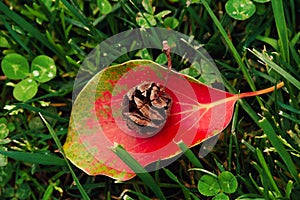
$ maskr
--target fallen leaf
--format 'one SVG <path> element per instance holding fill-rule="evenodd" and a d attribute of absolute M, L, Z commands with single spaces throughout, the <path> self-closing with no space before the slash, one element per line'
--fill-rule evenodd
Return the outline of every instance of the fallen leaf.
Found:
<path fill-rule="evenodd" d="M 124 149 L 134 157 L 142 166 L 146 166 L 157 161 L 167 159 L 182 153 L 176 142 L 182 141 L 190 147 L 192 147 L 220 133 L 229 123 L 232 117 L 235 102 L 239 99 L 244 97 L 253 96 L 273 91 L 274 87 L 260 91 L 238 94 L 232 94 L 224 91 L 209 87 L 189 76 L 172 71 L 168 74 L 168 70 L 154 62 L 143 60 L 134 60 L 118 65 L 109 67 L 101 71 L 93 77 L 79 94 L 73 106 L 67 139 L 63 147 L 67 158 L 75 165 L 90 175 L 95 175 L 102 174 L 120 180 L 127 180 L 135 176 L 135 173 L 119 158 L 113 153 L 112 148 L 117 144 L 122 145 Z M 170 95 L 173 100 L 169 115 L 163 127 L 158 133 L 151 137 L 139 137 L 140 134 L 129 128 L 122 116 L 122 103 L 124 95 L 131 89 L 144 82 L 154 82 L 165 86 L 166 92 Z M 277 88 L 282 87 L 283 83 L 276 86 Z M 167 75 L 169 79 L 165 83 Z"/>

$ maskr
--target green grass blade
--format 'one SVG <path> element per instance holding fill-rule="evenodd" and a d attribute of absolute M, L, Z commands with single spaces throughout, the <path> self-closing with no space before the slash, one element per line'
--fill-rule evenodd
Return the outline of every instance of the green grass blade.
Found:
<path fill-rule="evenodd" d="M 82 24 L 84 24 L 84 26 L 83 28 L 93 33 L 93 35 L 95 35 L 94 32 L 95 34 L 95 29 L 91 22 L 89 22 L 88 18 L 84 15 L 80 9 L 76 6 L 74 1 L 73 0 L 69 1 L 71 2 L 71 5 L 68 1 L 64 0 L 61 0 L 61 1 L 69 10 L 77 19 L 79 19 Z"/>
<path fill-rule="evenodd" d="M 54 184 L 52 183 L 50 183 L 45 191 L 43 195 L 42 200 L 46 200 L 51 199 L 52 194 L 54 190 Z"/>
<path fill-rule="evenodd" d="M 239 145 L 237 145 L 237 141 L 236 130 L 238 126 L 238 118 L 239 108 L 239 104 L 236 104 L 235 107 L 232 119 L 231 133 L 230 138 L 228 149 L 228 158 L 227 156 L 228 164 L 228 171 L 232 170 L 231 169 L 232 160 L 233 154 L 233 142 L 235 143 L 236 153 L 236 158 L 237 160 L 240 156 L 240 154 Z M 240 165 L 239 167 L 239 162 L 237 162 L 237 166 L 236 168 L 239 173 Z"/>
<path fill-rule="evenodd" d="M 21 39 L 11 27 L 7 22 L 5 19 L 5 17 L 1 16 L 1 19 L 5 27 L 11 35 L 14 40 L 23 48 L 27 51 L 27 53 L 31 55 L 32 57 L 34 54 Z"/>
<path fill-rule="evenodd" d="M 63 156 L 65 160 L 70 171 L 74 181 L 75 181 L 76 185 L 78 188 L 84 200 L 90 200 L 89 196 L 88 195 L 80 183 L 78 179 L 69 162 L 66 157 L 63 149 L 59 139 L 58 138 L 54 130 L 50 125 L 45 119 L 40 112 L 39 114 L 41 118 L 45 124 L 50 133 L 54 140 L 59 150 Z"/>
<path fill-rule="evenodd" d="M 257 191 L 261 191 L 259 192 L 262 193 L 260 187 L 257 182 L 259 180 L 255 180 L 250 172 L 249 177 L 252 183 Z M 262 170 L 255 161 L 252 161 L 251 164 L 256 169 L 259 174 L 262 174 Z"/>
<path fill-rule="evenodd" d="M 143 166 L 139 165 L 141 164 L 135 160 L 122 146 L 118 145 L 117 145 L 111 150 L 123 161 L 135 172 L 140 172 L 136 174 L 153 192 L 158 198 L 158 199 L 162 200 L 166 199 L 163 193 L 158 185 L 155 181 L 154 179 Z"/>
<path fill-rule="evenodd" d="M 290 44 L 290 49 L 292 58 L 294 59 L 299 69 L 300 65 L 300 56 L 298 50 L 297 52 L 297 47 L 296 45 L 299 40 L 300 36 L 300 32 L 299 32 L 291 39 Z"/>
<path fill-rule="evenodd" d="M 271 143 L 278 153 L 286 165 L 293 178 L 295 179 L 298 185 L 300 185 L 300 181 L 298 176 L 298 172 L 297 171 L 296 166 L 292 160 L 289 153 L 287 151 L 284 147 L 282 143 L 277 136 L 272 126 L 269 121 L 265 118 L 264 118 L 259 121 L 259 122 L 260 127 L 262 128 L 264 132 L 267 136 Z"/>
<path fill-rule="evenodd" d="M 289 43 L 287 26 L 285 18 L 284 8 L 283 5 L 283 1 L 279 0 L 271 0 L 272 7 L 273 11 L 273 15 L 275 19 L 276 26 L 279 38 L 279 45 L 280 51 L 284 61 L 286 61 L 288 64 L 290 59 L 289 56 Z"/>
<path fill-rule="evenodd" d="M 254 121 L 254 122 L 258 124 L 259 118 L 257 114 L 252 108 L 245 100 L 246 99 L 242 99 L 238 100 L 238 101 L 242 107 L 246 112 Z M 229 92 L 234 93 L 236 94 L 237 92 L 231 85 L 227 79 L 223 76 L 221 77 L 223 77 L 223 81 L 226 88 Z"/>
<path fill-rule="evenodd" d="M 258 35 L 256 38 L 256 39 L 261 41 L 265 43 L 270 45 L 271 46 L 277 51 L 279 51 L 278 41 L 276 39 L 264 36 Z"/>
<path fill-rule="evenodd" d="M 271 124 L 264 118 L 263 120 L 259 120 L 259 116 L 256 113 L 251 107 L 245 100 L 242 99 L 238 101 L 240 104 L 246 112 L 255 122 L 257 124 L 262 128 L 268 137 L 272 144 L 276 149 L 279 154 L 287 166 L 290 172 L 298 184 L 300 183 L 298 176 L 297 170 L 290 156 L 278 138 Z M 236 93 L 235 89 L 224 79 L 224 82 L 226 87 L 230 92 L 235 93 Z"/>
<path fill-rule="evenodd" d="M 67 122 L 70 120 L 61 117 L 57 115 L 46 111 L 40 108 L 32 106 L 28 104 L 22 103 L 17 103 L 17 108 L 22 108 L 32 111 L 39 113 L 40 113 L 47 116 L 62 122 Z"/>
<path fill-rule="evenodd" d="M 273 195 L 269 189 L 269 183 L 267 178 L 266 175 L 263 170 L 259 165 L 259 164 L 253 161 L 252 164 L 253 166 L 257 171 L 260 175 L 260 178 L 259 176 L 262 186 L 261 188 L 254 178 L 250 176 L 252 182 L 260 193 L 264 195 L 265 199 L 275 199 Z M 270 193 L 272 194 L 271 196 L 269 195 Z"/>
<path fill-rule="evenodd" d="M 280 112 L 279 115 L 294 122 L 298 124 L 300 124 L 300 120 L 299 119 L 295 119 L 295 117 L 284 112 Z"/>
<path fill-rule="evenodd" d="M 197 168 L 192 168 L 188 170 L 193 171 L 199 171 L 207 174 L 212 176 L 216 178 L 217 178 L 219 177 L 215 174 L 205 169 Z"/>
<path fill-rule="evenodd" d="M 197 157 L 195 155 L 188 147 L 183 141 L 178 142 L 177 144 L 184 154 L 195 167 L 199 168 L 203 168 L 202 164 L 201 163 Z"/>
<path fill-rule="evenodd" d="M 293 188 L 293 181 L 289 180 L 286 186 L 285 192 L 286 190 L 285 198 L 290 199 L 291 199 L 290 195 L 291 195 Z"/>
<path fill-rule="evenodd" d="M 242 138 L 241 143 L 244 144 L 251 152 L 255 153 L 255 147 L 254 147 L 243 139 Z"/>
<path fill-rule="evenodd" d="M 278 187 L 277 186 L 275 181 L 267 164 L 261 151 L 257 148 L 256 149 L 256 153 L 258 157 L 258 161 L 259 160 L 263 170 L 264 170 L 265 174 L 274 190 L 276 192 L 276 196 L 278 197 L 282 197 L 282 196 Z"/>
<path fill-rule="evenodd" d="M 287 72 L 282 68 L 272 61 L 271 62 L 270 58 L 265 55 L 266 54 L 261 53 L 255 49 L 251 50 L 248 50 L 251 52 L 261 60 L 278 73 L 288 81 L 292 84 L 299 89 L 300 89 L 300 82 Z"/>
<path fill-rule="evenodd" d="M 126 195 L 125 192 L 127 193 L 131 193 L 135 195 L 141 199 L 146 200 L 152 200 L 152 199 L 142 194 L 142 193 L 131 190 L 124 190 L 124 191 L 121 196 L 123 196 L 123 199 L 126 199 L 125 196 Z"/>
<path fill-rule="evenodd" d="M 183 191 L 184 194 L 187 194 L 184 196 L 189 197 L 193 197 L 193 199 L 198 199 L 196 200 L 200 199 L 194 194 L 188 190 L 189 189 L 185 187 L 178 179 L 171 171 L 165 168 L 163 168 L 168 177 L 172 179 L 174 181 L 180 186 Z M 192 198 L 188 198 L 190 199 Z"/>
<path fill-rule="evenodd" d="M 26 162 L 33 163 L 37 164 L 48 165 L 65 166 L 66 164 L 65 160 L 56 156 L 48 154 L 36 153 L 25 152 L 11 151 L 4 151 L 0 150 L 0 154 L 2 154 L 10 158 L 21 161 Z"/>
<path fill-rule="evenodd" d="M 19 26 L 26 31 L 36 39 L 38 40 L 44 45 L 52 51 L 58 56 L 63 59 L 65 59 L 64 52 L 60 52 L 52 43 L 48 41 L 42 33 L 28 22 L 19 15 L 5 6 L 5 4 L 0 1 L 0 12 L 4 13 L 5 15 L 15 22 Z"/>
<path fill-rule="evenodd" d="M 234 46 L 223 27 L 214 13 L 210 7 L 206 0 L 201 0 L 202 3 L 205 8 L 212 19 L 214 23 L 217 27 L 220 33 L 224 39 L 226 43 L 231 51 L 235 59 L 242 71 L 248 83 L 253 91 L 257 90 L 252 79 L 247 69 L 247 68 L 243 62 L 241 57 Z"/>

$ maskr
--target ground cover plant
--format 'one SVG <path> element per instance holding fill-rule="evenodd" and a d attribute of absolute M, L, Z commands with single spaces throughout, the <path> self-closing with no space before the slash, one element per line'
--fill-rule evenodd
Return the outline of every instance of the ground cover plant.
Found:
<path fill-rule="evenodd" d="M 296 199 L 300 194 L 299 161 L 300 153 L 300 77 L 299 22 L 300 2 L 292 0 L 288 1 L 234 0 L 225 1 L 185 0 L 142 1 L 82 0 L 75 1 L 57 0 L 52 1 L 42 0 L 26 1 L 0 1 L 0 46 L 1 50 L 0 95 L 0 199 Z M 205 157 L 199 158 L 199 145 L 189 149 L 183 142 L 177 145 L 186 152 L 170 165 L 159 170 L 149 173 L 133 159 L 123 148 L 118 146 L 114 150 L 116 154 L 126 158 L 125 162 L 139 172 L 135 178 L 121 182 L 105 176 L 89 176 L 66 160 L 62 147 L 66 139 L 72 107 L 72 94 L 75 77 L 83 61 L 93 48 L 106 39 L 121 32 L 136 28 L 148 28 L 159 27 L 181 32 L 201 44 L 213 58 L 221 74 L 226 90 L 234 94 L 250 91 L 256 91 L 273 86 L 283 81 L 284 87 L 271 93 L 256 97 L 239 100 L 235 106 L 232 121 L 221 133 L 217 143 Z M 168 61 L 161 51 L 150 49 L 141 49 L 123 54 L 112 64 L 118 64 L 135 59 L 150 60 L 164 64 Z M 173 69 L 203 82 L 205 74 L 194 65 L 190 66 L 180 56 L 172 55 Z"/>

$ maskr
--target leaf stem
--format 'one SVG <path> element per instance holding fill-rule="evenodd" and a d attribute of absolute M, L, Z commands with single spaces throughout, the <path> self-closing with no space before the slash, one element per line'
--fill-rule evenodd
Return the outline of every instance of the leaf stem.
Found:
<path fill-rule="evenodd" d="M 172 68 L 172 62 L 170 54 L 171 49 L 167 42 L 168 41 L 164 41 L 162 42 L 163 48 L 163 50 L 166 56 L 167 56 L 168 64 L 168 70 L 164 85 L 164 89 L 166 85 L 169 78 L 170 72 Z"/>
<path fill-rule="evenodd" d="M 284 86 L 284 82 L 281 82 L 279 83 L 275 86 L 274 86 L 264 89 L 252 92 L 247 92 L 239 94 L 235 94 L 238 96 L 238 99 L 244 98 L 246 97 L 257 96 L 259 95 L 268 93 L 274 91 L 276 89 L 278 89 Z"/>
<path fill-rule="evenodd" d="M 171 50 L 169 45 L 168 45 L 167 41 L 164 41 L 162 42 L 163 46 L 163 50 L 167 57 L 168 61 L 168 70 L 171 70 L 172 66 L 172 63 L 170 54 L 170 50 Z"/>
<path fill-rule="evenodd" d="M 213 102 L 201 104 L 199 103 L 198 109 L 206 109 L 205 113 L 207 110 L 215 106 L 231 101 L 236 101 L 243 98 L 248 97 L 257 96 L 259 95 L 268 93 L 280 88 L 284 86 L 284 82 L 281 82 L 274 86 L 264 89 L 257 91 L 252 92 L 248 92 L 237 94 L 232 95 L 234 96 L 227 97 L 223 99 L 218 100 Z"/>

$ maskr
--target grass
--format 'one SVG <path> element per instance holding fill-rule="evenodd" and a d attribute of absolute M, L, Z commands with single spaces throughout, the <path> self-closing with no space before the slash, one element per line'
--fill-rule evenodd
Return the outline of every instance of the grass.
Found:
<path fill-rule="evenodd" d="M 0 139 L 0 154 L 7 157 L 7 163 L 0 157 L 0 199 L 192 199 L 212 199 L 201 194 L 197 187 L 198 182 L 204 174 L 218 175 L 222 172 L 229 171 L 237 177 L 238 187 L 234 193 L 228 194 L 230 199 L 297 199 L 300 194 L 299 166 L 300 160 L 300 115 L 299 111 L 300 99 L 300 75 L 299 25 L 296 20 L 299 16 L 299 2 L 293 0 L 278 2 L 274 0 L 261 4 L 255 3 L 257 7 L 256 13 L 247 20 L 239 21 L 230 18 L 224 9 L 226 1 L 201 1 L 189 5 L 186 1 L 153 1 L 154 10 L 148 7 L 149 2 L 145 0 L 143 4 L 138 1 L 109 1 L 113 8 L 106 14 L 99 7 L 101 0 L 83 1 L 45 1 L 41 0 L 27 1 L 0 1 L 0 36 L 1 60 L 9 53 L 15 52 L 24 56 L 31 62 L 37 55 L 48 55 L 54 59 L 58 70 L 56 77 L 49 82 L 40 84 L 38 94 L 32 99 L 26 102 L 19 102 L 14 99 L 11 84 L 19 82 L 6 78 L 0 70 L 0 124 L 9 131 L 8 136 Z M 122 182 L 103 176 L 89 176 L 66 160 L 61 145 L 65 142 L 72 105 L 72 94 L 75 77 L 83 61 L 93 48 L 106 39 L 120 32 L 140 27 L 143 21 L 144 26 L 169 27 L 186 35 L 193 36 L 195 40 L 201 43 L 215 61 L 221 73 L 227 92 L 236 93 L 267 88 L 281 81 L 285 81 L 285 87 L 272 93 L 258 97 L 240 100 L 236 105 L 231 124 L 222 132 L 217 143 L 209 154 L 203 158 L 198 157 L 199 146 L 188 149 L 184 143 L 177 144 L 185 153 L 170 165 L 163 169 L 148 173 L 140 166 L 119 146 L 113 150 L 125 159 L 124 161 L 135 170 L 145 171 L 129 181 Z M 136 51 L 129 52 L 114 63 L 145 57 Z M 176 70 L 182 70 L 181 66 L 188 67 L 178 56 L 172 55 Z M 155 18 L 155 25 L 150 16 L 168 10 L 169 14 L 161 18 Z M 154 61 L 159 52 L 148 48 L 148 52 Z M 138 11 L 143 13 L 141 21 L 136 20 Z M 163 21 L 167 17 L 172 17 L 172 24 Z"/>

